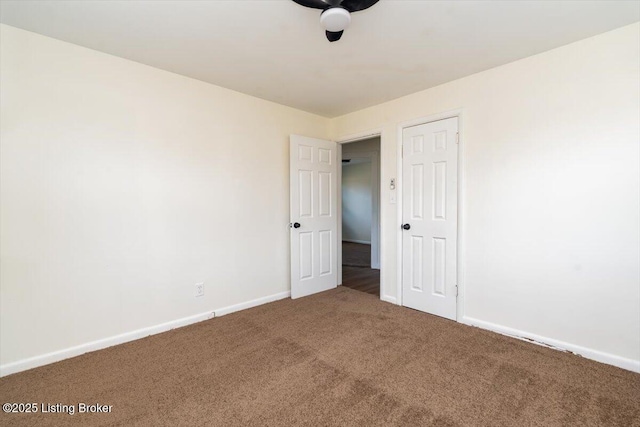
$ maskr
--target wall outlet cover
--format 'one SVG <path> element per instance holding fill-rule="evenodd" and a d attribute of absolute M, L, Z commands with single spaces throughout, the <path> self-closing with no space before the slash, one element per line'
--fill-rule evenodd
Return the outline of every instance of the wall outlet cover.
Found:
<path fill-rule="evenodd" d="M 200 282 L 195 284 L 195 296 L 198 297 L 204 296 L 204 282 Z"/>

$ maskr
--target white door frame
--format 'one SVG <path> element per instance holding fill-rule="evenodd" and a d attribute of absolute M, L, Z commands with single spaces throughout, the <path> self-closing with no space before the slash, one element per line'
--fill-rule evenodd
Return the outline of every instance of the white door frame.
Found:
<path fill-rule="evenodd" d="M 338 149 L 337 154 L 342 160 L 342 145 L 348 143 L 360 141 L 378 137 L 380 138 L 380 163 L 377 165 L 378 169 L 378 177 L 380 182 L 378 195 L 379 219 L 380 226 L 378 232 L 379 238 L 380 282 L 380 299 L 387 300 L 384 295 L 383 262 L 384 257 L 383 234 L 384 227 L 382 223 L 384 204 L 380 202 L 383 188 L 382 179 L 382 150 L 383 132 L 382 128 L 375 129 L 355 134 L 348 135 L 336 138 Z M 338 175 L 337 208 L 339 217 L 338 226 L 338 285 L 342 285 L 342 247 L 340 243 L 342 239 L 342 168 L 338 168 Z"/>
<path fill-rule="evenodd" d="M 380 199 L 379 195 L 380 191 L 380 179 L 379 152 L 369 152 L 363 151 L 361 152 L 352 152 L 347 154 L 343 153 L 341 156 L 344 161 L 345 158 L 352 159 L 368 159 L 370 163 L 370 172 L 372 186 L 371 203 L 371 214 L 372 214 L 370 235 L 371 257 L 371 269 L 380 269 Z M 339 183 L 342 184 L 340 173 L 339 178 Z M 338 191 L 341 197 L 341 188 Z M 341 211 L 338 214 L 341 219 Z M 339 240 L 338 245 L 341 245 Z M 338 206 L 341 208 L 341 204 Z M 338 227 L 341 229 L 341 225 Z"/>
<path fill-rule="evenodd" d="M 403 215 L 402 184 L 403 162 L 402 152 L 403 132 L 405 128 L 451 118 L 458 117 L 458 183 L 457 200 L 458 206 L 457 229 L 457 250 L 456 261 L 458 293 L 456 304 L 456 321 L 460 322 L 464 316 L 464 301 L 465 291 L 464 260 L 465 251 L 464 240 L 465 211 L 464 202 L 465 177 L 464 156 L 463 108 L 418 118 L 400 123 L 397 127 L 397 176 L 396 180 L 397 188 L 397 262 L 397 287 L 396 292 L 398 305 L 403 305 L 402 279 L 403 249 L 402 241 L 403 233 L 401 228 Z"/>

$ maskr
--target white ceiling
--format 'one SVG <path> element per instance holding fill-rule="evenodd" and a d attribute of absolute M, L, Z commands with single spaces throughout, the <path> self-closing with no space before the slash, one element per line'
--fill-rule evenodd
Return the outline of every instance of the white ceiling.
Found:
<path fill-rule="evenodd" d="M 382 0 L 370 9 L 352 14 L 352 25 L 339 42 L 329 43 L 319 25 L 319 11 L 303 7 L 289 0 L 133 1 L 3 1 L 0 5 L 0 19 L 3 23 L 104 52 L 328 117 L 335 117 L 560 46 L 640 20 L 640 1 L 456 1 Z"/>

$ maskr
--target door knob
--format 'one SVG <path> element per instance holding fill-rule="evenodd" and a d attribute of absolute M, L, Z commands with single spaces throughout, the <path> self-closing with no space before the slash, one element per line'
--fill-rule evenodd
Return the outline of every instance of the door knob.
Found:
<path fill-rule="evenodd" d="M 401 227 L 405 230 L 409 230 L 411 228 L 410 224 L 406 223 L 408 224 L 405 224 Z"/>
<path fill-rule="evenodd" d="M 296 229 L 301 227 L 300 223 L 296 222 L 293 224 L 294 229 L 295 227 Z"/>

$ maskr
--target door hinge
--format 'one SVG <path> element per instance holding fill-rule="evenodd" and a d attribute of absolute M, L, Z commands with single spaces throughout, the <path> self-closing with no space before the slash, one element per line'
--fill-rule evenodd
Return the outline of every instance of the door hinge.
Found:
<path fill-rule="evenodd" d="M 456 132 L 456 144 L 459 144 L 459 132 Z"/>
<path fill-rule="evenodd" d="M 455 285 L 455 295 L 457 298 L 459 293 L 458 290 L 458 285 Z"/>

